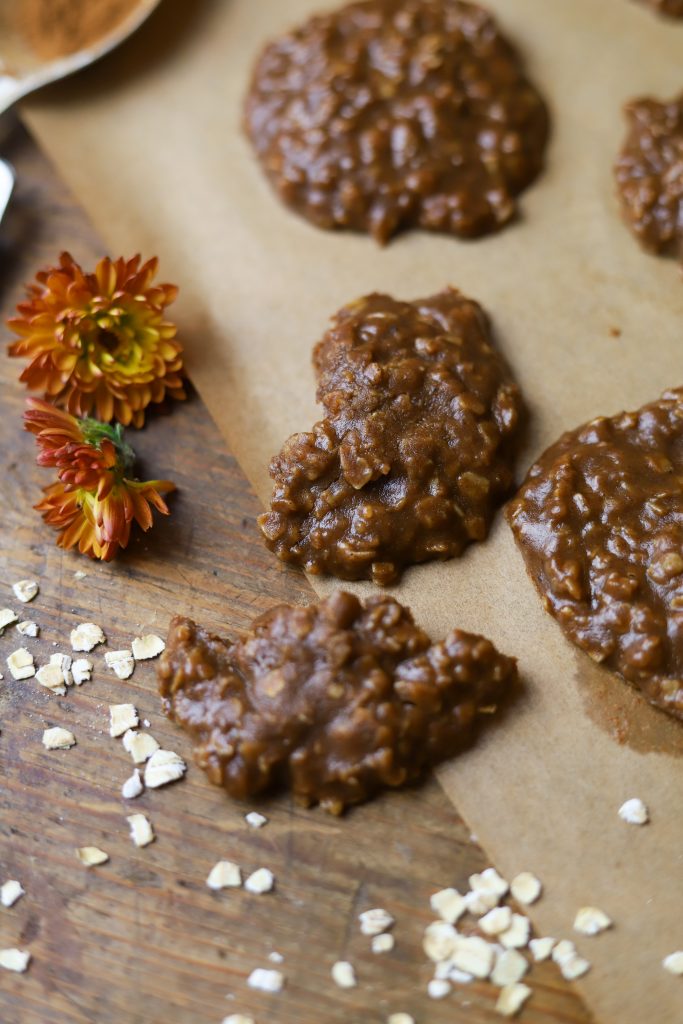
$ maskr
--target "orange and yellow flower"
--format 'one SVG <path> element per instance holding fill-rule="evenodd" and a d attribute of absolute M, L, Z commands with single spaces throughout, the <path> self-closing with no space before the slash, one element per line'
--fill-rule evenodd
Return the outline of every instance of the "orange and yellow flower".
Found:
<path fill-rule="evenodd" d="M 37 283 L 27 286 L 28 299 L 17 306 L 18 315 L 7 322 L 19 339 L 10 345 L 9 354 L 30 360 L 19 378 L 31 389 L 42 391 L 46 397 L 78 418 L 94 415 L 102 421 L 142 426 L 148 404 L 162 402 L 167 397 L 184 399 L 182 347 L 176 339 L 176 325 L 164 319 L 164 311 L 175 299 L 178 289 L 171 284 L 152 285 L 158 264 L 155 258 L 143 264 L 139 255 L 129 260 L 105 258 L 99 262 L 94 273 L 86 273 L 68 253 L 61 254 L 59 266 L 37 273 Z"/>
<path fill-rule="evenodd" d="M 80 552 L 108 562 L 128 544 L 133 521 L 146 531 L 153 525 L 152 507 L 167 515 L 169 510 L 161 495 L 176 489 L 171 481 L 158 480 L 142 482 L 130 478 L 134 460 L 134 452 L 123 440 L 120 427 L 112 427 L 91 419 L 80 421 L 68 413 L 55 409 L 43 401 L 31 399 L 24 418 L 26 429 L 35 434 L 39 449 L 38 464 L 58 468 L 58 481 L 44 488 L 44 498 L 35 506 L 47 523 L 60 531 L 56 544 L 65 549 L 77 547 Z"/>

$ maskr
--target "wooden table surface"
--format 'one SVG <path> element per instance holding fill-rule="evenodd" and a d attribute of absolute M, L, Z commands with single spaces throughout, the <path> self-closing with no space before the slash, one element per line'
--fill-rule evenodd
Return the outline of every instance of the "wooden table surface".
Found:
<path fill-rule="evenodd" d="M 240 806 L 213 787 L 192 763 L 190 741 L 160 713 L 153 662 L 139 663 L 131 680 L 120 683 L 104 665 L 102 649 L 95 649 L 93 681 L 57 698 L 34 681 L 12 682 L 4 663 L 11 650 L 25 644 L 43 664 L 54 650 L 70 651 L 69 632 L 81 620 L 101 624 L 111 649 L 123 648 L 140 632 L 166 633 L 169 616 L 180 611 L 231 637 L 276 601 L 306 602 L 314 598 L 304 576 L 283 566 L 263 548 L 254 525 L 259 503 L 196 395 L 130 438 L 141 456 L 140 476 L 171 477 L 180 489 L 170 500 L 172 515 L 146 536 L 137 536 L 119 561 L 106 566 L 60 550 L 33 507 L 51 474 L 36 467 L 34 440 L 20 429 L 24 392 L 17 379 L 22 364 L 3 355 L 0 361 L 0 447 L 2 515 L 0 550 L 0 606 L 16 607 L 11 582 L 27 577 L 40 581 L 40 595 L 20 611 L 40 624 L 40 638 L 25 640 L 10 626 L 0 640 L 0 777 L 0 880 L 19 878 L 27 893 L 12 909 L 0 909 L 0 945 L 29 949 L 33 958 L 26 975 L 0 971 L 0 1022 L 11 1024 L 218 1024 L 230 1013 L 251 1014 L 259 1024 L 381 1024 L 391 1012 L 410 1012 L 418 1024 L 491 1024 L 502 1019 L 493 1010 L 497 992 L 488 982 L 459 986 L 440 1003 L 425 995 L 431 972 L 420 944 L 432 892 L 448 885 L 466 889 L 469 874 L 486 866 L 487 859 L 435 781 L 408 792 L 388 794 L 336 821 L 319 810 L 301 811 L 286 796 L 259 805 L 269 821 L 261 830 L 249 829 Z M 91 266 L 103 251 L 83 214 L 29 138 L 18 128 L 2 151 L 16 167 L 19 188 L 0 232 L 0 314 L 4 322 L 21 294 L 21 284 L 65 248 Z M 125 802 L 119 789 L 132 770 L 131 758 L 108 732 L 108 705 L 131 701 L 162 746 L 176 750 L 190 765 L 185 781 Z M 585 1024 L 591 1017 L 552 963 L 535 966 L 530 981 L 535 993 L 519 1019 L 528 1024 Z M 220 858 L 238 861 L 245 873 L 264 865 L 276 875 L 275 892 L 257 897 L 242 890 L 209 891 L 204 879 Z M 358 927 L 357 913 L 374 906 L 386 907 L 396 918 L 394 952 L 373 956 Z M 267 955 L 275 950 L 284 957 L 285 990 L 270 996 L 250 990 L 245 982 L 253 967 L 274 967 Z M 125 816 L 142 811 L 152 820 L 157 840 L 142 850 L 133 846 Z M 40 743 L 43 729 L 57 724 L 73 730 L 78 744 L 68 751 L 45 751 Z M 345 958 L 357 967 L 358 988 L 342 991 L 330 981 L 331 964 Z M 110 855 L 108 864 L 88 870 L 76 860 L 75 847 L 97 845 Z"/>

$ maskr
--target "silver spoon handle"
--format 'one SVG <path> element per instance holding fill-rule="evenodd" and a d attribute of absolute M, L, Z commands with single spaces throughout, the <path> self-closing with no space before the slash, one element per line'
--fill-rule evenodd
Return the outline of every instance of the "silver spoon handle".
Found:
<path fill-rule="evenodd" d="M 8 164 L 0 159 L 0 221 L 1 221 L 10 198 L 14 185 L 14 175 L 12 170 Z"/>

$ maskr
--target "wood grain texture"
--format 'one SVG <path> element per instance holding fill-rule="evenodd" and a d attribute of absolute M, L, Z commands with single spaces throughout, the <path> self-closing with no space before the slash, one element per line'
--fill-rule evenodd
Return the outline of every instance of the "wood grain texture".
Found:
<path fill-rule="evenodd" d="M 19 363 L 3 356 L 0 360 L 0 488 L 3 516 L 0 546 L 0 606 L 16 606 L 10 583 L 26 576 L 40 581 L 41 593 L 23 612 L 41 625 L 40 639 L 25 641 L 11 626 L 0 640 L 0 726 L 0 880 L 19 878 L 27 893 L 14 908 L 0 912 L 0 945 L 31 949 L 34 961 L 23 977 L 0 972 L 0 1021 L 13 1024 L 218 1024 L 231 1012 L 251 1013 L 258 1024 L 381 1024 L 391 1011 L 409 1011 L 419 1024 L 493 1024 L 496 990 L 485 982 L 459 987 L 442 1003 L 427 999 L 426 985 L 431 973 L 421 949 L 421 932 L 430 919 L 429 893 L 448 884 L 465 888 L 468 875 L 488 863 L 435 781 L 408 792 L 387 795 L 337 821 L 318 811 L 300 811 L 285 796 L 261 805 L 270 822 L 258 832 L 244 824 L 245 810 L 209 784 L 191 762 L 190 743 L 160 712 L 152 663 L 139 663 L 131 680 L 120 683 L 104 665 L 103 652 L 95 650 L 93 681 L 59 699 L 42 690 L 34 680 L 12 682 L 3 662 L 11 650 L 25 643 L 42 664 L 54 650 L 69 650 L 68 633 L 81 620 L 101 623 L 111 650 L 128 645 L 133 636 L 150 630 L 164 635 L 172 613 L 184 612 L 231 636 L 276 601 L 305 602 L 313 597 L 304 576 L 284 568 L 262 547 L 253 525 L 259 504 L 197 397 L 175 408 L 132 437 L 141 457 L 140 474 L 171 477 L 180 487 L 171 499 L 172 515 L 108 567 L 59 550 L 32 507 L 50 474 L 35 467 L 33 439 L 20 431 L 24 393 L 17 381 Z M 18 131 L 6 147 L 20 178 L 14 204 L 0 230 L 0 312 L 4 320 L 20 296 L 20 284 L 65 247 L 90 264 L 101 254 L 98 238 L 28 138 Z M 133 767 L 119 740 L 108 737 L 108 704 L 132 700 L 162 746 L 174 749 L 191 763 L 184 782 L 125 803 L 119 789 Z M 539 965 L 532 973 L 533 997 L 520 1019 L 528 1024 L 586 1024 L 590 1017 L 553 965 Z M 274 893 L 257 897 L 236 889 L 213 894 L 204 884 L 209 870 L 220 857 L 237 861 L 245 872 L 267 865 L 278 879 Z M 356 922 L 359 911 L 383 905 L 397 918 L 395 951 L 374 957 Z M 245 978 L 275 950 L 284 955 L 285 992 L 271 997 L 248 990 Z M 151 817 L 157 839 L 140 851 L 131 844 L 124 815 L 139 811 Z M 359 987 L 343 992 L 331 983 L 330 967 L 336 959 L 350 959 L 357 968 Z M 66 726 L 78 739 L 69 751 L 44 751 L 41 731 L 51 725 Z M 75 847 L 91 843 L 108 851 L 110 863 L 87 871 L 76 859 Z"/>

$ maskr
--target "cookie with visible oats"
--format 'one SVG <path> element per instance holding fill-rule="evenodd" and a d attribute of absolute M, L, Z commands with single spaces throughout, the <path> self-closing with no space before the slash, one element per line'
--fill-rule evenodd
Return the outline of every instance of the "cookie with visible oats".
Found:
<path fill-rule="evenodd" d="M 363 0 L 314 17 L 267 45 L 256 64 L 245 106 L 245 126 L 260 163 L 282 201 L 322 229 L 345 228 L 369 233 L 382 244 L 401 228 L 415 226 L 468 238 L 497 230 L 514 217 L 517 196 L 541 171 L 548 130 L 548 116 L 544 102 L 525 74 L 521 58 L 486 9 L 460 0 Z"/>
<path fill-rule="evenodd" d="M 313 354 L 318 384 L 317 396 L 327 416 L 310 431 L 290 436 L 269 467 L 274 484 L 270 510 L 258 519 L 268 547 L 285 561 L 299 564 L 312 573 L 327 573 L 342 579 L 370 579 L 382 585 L 394 582 L 408 565 L 460 555 L 469 543 L 486 538 L 493 516 L 512 488 L 514 461 L 525 413 L 520 393 L 502 356 L 494 349 L 488 318 L 480 306 L 452 288 L 428 298 L 406 303 L 381 294 L 369 295 L 341 309 Z"/>
<path fill-rule="evenodd" d="M 506 513 L 525 559 L 528 572 L 539 590 L 547 610 L 558 620 L 567 636 L 594 659 L 619 673 L 653 704 L 683 720 L 683 388 L 678 388 L 636 411 L 596 419 L 564 435 L 539 458 Z"/>
<path fill-rule="evenodd" d="M 649 98 L 634 100 L 626 105 L 625 112 L 629 126 L 625 143 L 615 166 L 615 175 L 624 217 L 631 230 L 643 247 L 653 252 L 671 254 L 683 260 L 683 91 L 677 98 L 664 102 Z"/>
<path fill-rule="evenodd" d="M 320 803 L 325 810 L 339 815 L 346 806 L 364 801 L 383 788 L 397 787 L 418 779 L 433 765 L 457 752 L 475 736 L 479 722 L 510 694 L 517 677 L 516 661 L 503 655 L 485 638 L 456 630 L 436 644 L 414 622 L 409 610 L 388 596 L 373 596 L 364 603 L 340 590 L 324 601 L 307 607 L 278 606 L 255 621 L 248 636 L 235 643 L 214 636 L 187 618 L 176 618 L 171 624 L 167 646 L 157 670 L 164 711 L 195 737 L 195 759 L 213 781 L 239 800 L 277 788 L 288 788 L 302 804 Z"/>

